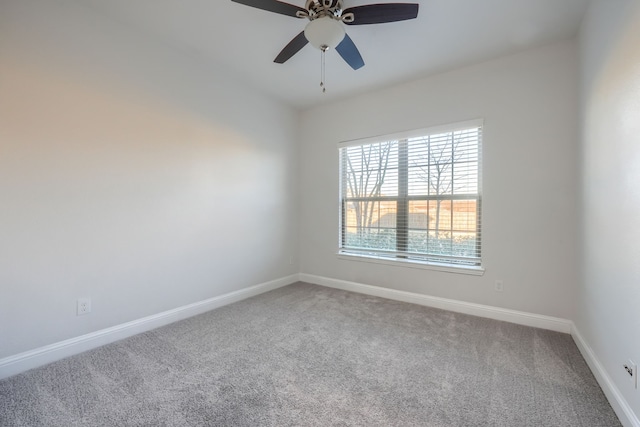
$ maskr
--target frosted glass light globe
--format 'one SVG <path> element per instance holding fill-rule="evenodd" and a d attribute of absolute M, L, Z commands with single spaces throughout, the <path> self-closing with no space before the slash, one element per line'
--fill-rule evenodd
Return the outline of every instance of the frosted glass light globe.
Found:
<path fill-rule="evenodd" d="M 305 36 L 311 45 L 321 50 L 323 47 L 334 48 L 341 43 L 345 36 L 345 31 L 342 24 L 338 21 L 329 17 L 324 16 L 313 20 L 308 23 L 304 31 Z"/>

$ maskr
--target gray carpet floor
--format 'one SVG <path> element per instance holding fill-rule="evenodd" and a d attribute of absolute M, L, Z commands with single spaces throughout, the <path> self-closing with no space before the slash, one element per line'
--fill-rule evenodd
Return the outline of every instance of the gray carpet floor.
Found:
<path fill-rule="evenodd" d="M 620 426 L 619 422 L 593 376 L 569 335 L 301 283 L 270 292 L 0 381 L 0 426 L 455 426 Z"/>

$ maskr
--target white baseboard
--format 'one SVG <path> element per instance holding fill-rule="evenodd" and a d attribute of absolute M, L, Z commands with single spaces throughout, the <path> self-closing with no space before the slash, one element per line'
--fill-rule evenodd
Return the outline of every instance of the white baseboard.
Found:
<path fill-rule="evenodd" d="M 129 322 L 49 345 L 15 355 L 0 359 L 0 379 L 8 377 L 64 358 L 147 331 L 184 319 L 272 290 L 291 284 L 299 280 L 299 275 L 295 274 L 267 282 L 177 308 Z"/>
<path fill-rule="evenodd" d="M 484 305 L 431 296 L 358 283 L 301 273 L 300 280 L 304 282 L 390 299 L 422 305 L 492 319 L 544 329 L 566 333 L 570 333 L 572 324 L 570 320 Z"/>
<path fill-rule="evenodd" d="M 577 346 L 590 368 L 616 414 L 624 427 L 640 427 L 640 421 L 598 359 L 593 351 L 584 339 L 574 324 L 571 333 L 571 334 Z"/>

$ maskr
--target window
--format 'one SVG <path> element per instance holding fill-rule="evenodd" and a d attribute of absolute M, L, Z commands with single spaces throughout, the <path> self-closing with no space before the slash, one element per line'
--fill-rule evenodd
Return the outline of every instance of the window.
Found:
<path fill-rule="evenodd" d="M 341 213 L 340 218 L 340 253 L 345 254 L 464 267 L 481 267 L 481 155 L 482 121 L 472 121 L 397 135 L 342 143 L 339 148 L 340 160 Z"/>

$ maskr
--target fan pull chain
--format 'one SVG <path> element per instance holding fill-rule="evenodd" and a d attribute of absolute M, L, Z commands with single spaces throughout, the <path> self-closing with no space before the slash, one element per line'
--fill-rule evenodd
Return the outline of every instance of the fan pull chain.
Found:
<path fill-rule="evenodd" d="M 325 93 L 326 92 L 325 81 L 325 55 L 327 48 L 326 46 L 322 46 L 321 51 L 321 78 L 320 87 L 322 88 L 322 92 Z"/>

